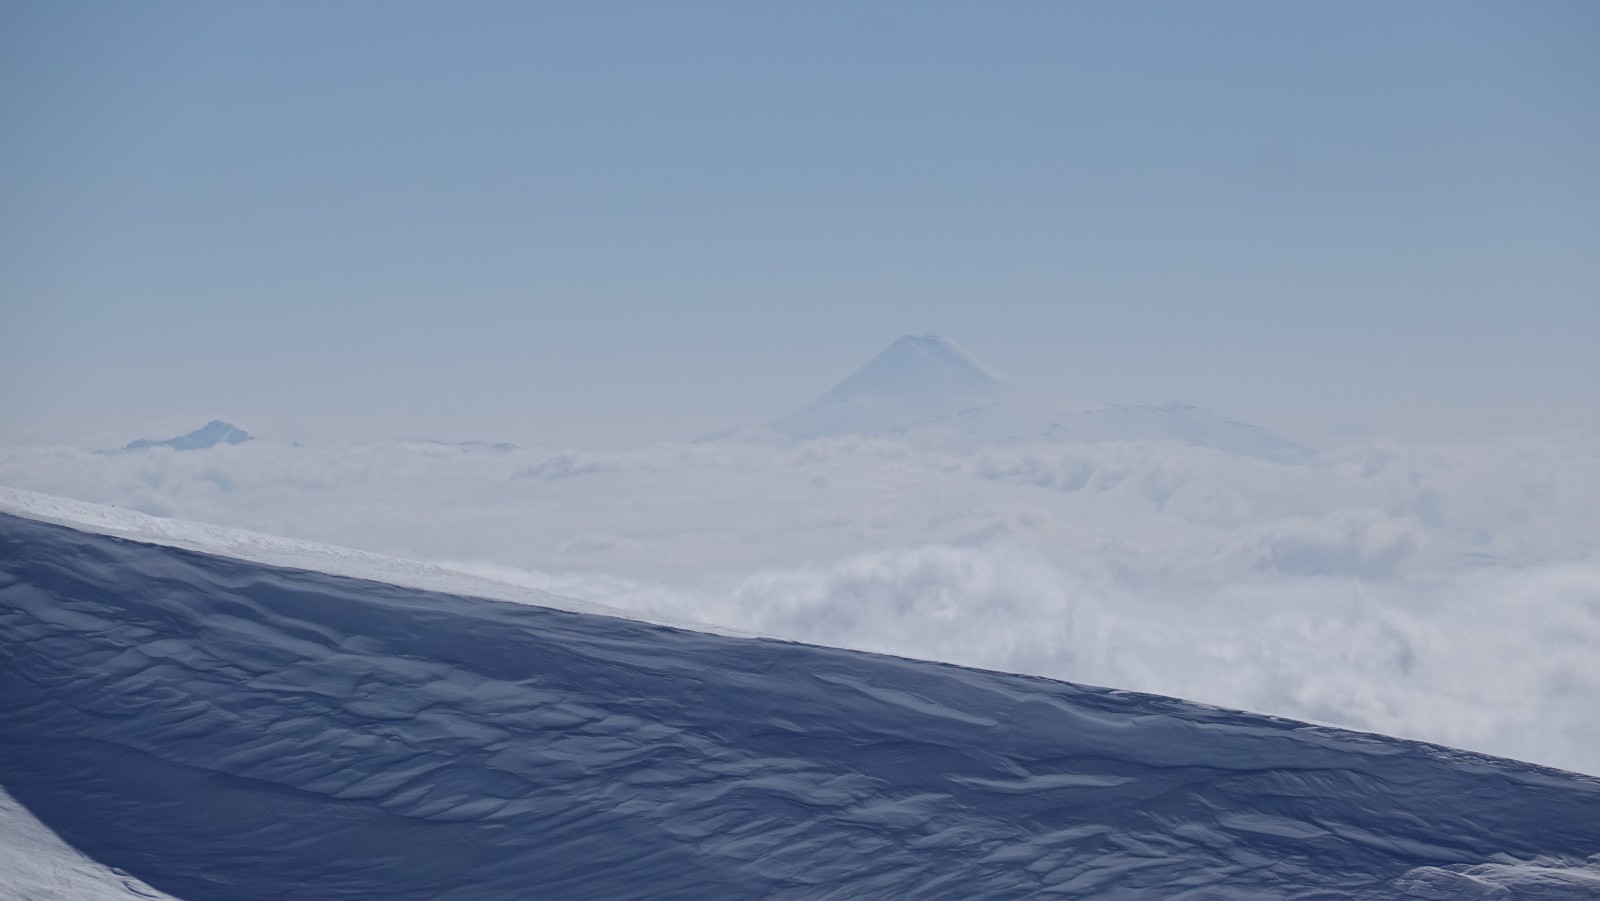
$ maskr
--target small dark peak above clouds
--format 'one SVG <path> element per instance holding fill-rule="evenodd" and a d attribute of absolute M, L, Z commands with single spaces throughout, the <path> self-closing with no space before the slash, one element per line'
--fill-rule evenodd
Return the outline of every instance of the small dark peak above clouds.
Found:
<path fill-rule="evenodd" d="M 253 440 L 253 436 L 231 424 L 220 420 L 212 420 L 205 425 L 189 433 L 164 440 L 150 439 L 138 439 L 126 444 L 122 451 L 136 451 L 159 447 L 168 447 L 178 450 L 191 450 L 208 448 L 223 444 L 234 445 Z"/>

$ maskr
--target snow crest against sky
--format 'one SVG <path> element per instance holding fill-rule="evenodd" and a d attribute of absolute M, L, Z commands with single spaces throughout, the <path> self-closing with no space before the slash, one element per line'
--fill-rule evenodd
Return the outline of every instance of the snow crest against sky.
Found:
<path fill-rule="evenodd" d="M 831 437 L 784 448 L 736 441 L 656 445 L 632 452 L 493 448 L 394 442 L 299 447 L 263 440 L 202 450 L 97 454 L 59 446 L 0 450 L 0 483 L 99 503 L 426 560 L 663 619 L 701 621 L 739 630 L 1158 693 L 1460 746 L 1600 774 L 1600 543 L 1600 439 L 1576 434 L 1452 445 L 1360 442 L 1298 464 L 1233 456 L 1205 448 L 1145 442 L 1017 446 L 951 456 L 885 438 Z"/>
<path fill-rule="evenodd" d="M 941 330 L 1065 407 L 1181 401 L 1228 412 L 1316 446 L 1377 434 L 1434 440 L 1600 425 L 1600 53 L 1600 6 L 1590 2 L 1482 3 L 608 3 L 604 4 L 64 2 L 0 4 L 0 442 L 28 444 L 142 434 L 156 418 L 222 416 L 309 442 L 446 435 L 531 444 L 624 447 L 754 423 L 795 408 L 903 331 Z"/>

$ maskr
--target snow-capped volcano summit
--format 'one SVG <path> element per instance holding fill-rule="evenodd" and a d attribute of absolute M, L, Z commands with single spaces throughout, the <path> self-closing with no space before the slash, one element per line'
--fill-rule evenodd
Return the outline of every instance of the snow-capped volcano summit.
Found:
<path fill-rule="evenodd" d="M 979 358 L 940 334 L 904 335 L 855 372 L 803 408 L 762 428 L 707 437 L 743 436 L 757 440 L 802 440 L 831 435 L 896 435 L 930 447 L 959 452 L 997 444 L 1114 441 L 1164 441 L 1216 448 L 1225 452 L 1285 461 L 1305 459 L 1310 452 L 1274 432 L 1189 405 L 1118 405 L 1080 413 L 1064 413 L 1032 396 Z"/>
<path fill-rule="evenodd" d="M 771 428 L 796 439 L 843 433 L 872 433 L 901 429 L 954 413 L 992 405 L 1018 393 L 1010 380 L 956 343 L 934 332 L 921 335 L 903 335 L 877 356 L 807 406 L 770 424 Z"/>
<path fill-rule="evenodd" d="M 920 399 L 942 402 L 963 398 L 990 400 L 1013 388 L 1011 381 L 988 364 L 946 337 L 932 332 L 919 335 L 904 335 L 875 357 L 820 398 L 819 402 L 868 397 L 885 397 L 899 400 Z"/>

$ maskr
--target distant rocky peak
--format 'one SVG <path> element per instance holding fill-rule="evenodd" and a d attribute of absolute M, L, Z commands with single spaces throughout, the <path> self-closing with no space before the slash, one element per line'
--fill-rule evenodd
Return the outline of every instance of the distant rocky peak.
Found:
<path fill-rule="evenodd" d="M 209 448 L 221 444 L 238 444 L 254 439 L 251 435 L 231 424 L 220 420 L 212 420 L 205 425 L 187 434 L 163 440 L 151 439 L 138 439 L 127 444 L 123 449 L 128 451 L 141 450 L 157 447 L 170 447 L 177 450 L 191 450 Z"/>

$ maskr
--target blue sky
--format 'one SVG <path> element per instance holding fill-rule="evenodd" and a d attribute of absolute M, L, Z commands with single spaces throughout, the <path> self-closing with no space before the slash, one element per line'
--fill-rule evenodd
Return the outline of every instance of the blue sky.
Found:
<path fill-rule="evenodd" d="M 620 446 L 776 418 L 816 395 L 901 333 L 939 330 L 1066 407 L 1185 399 L 1317 442 L 1359 432 L 1452 438 L 1600 424 L 1600 8 L 1588 3 L 1241 4 L 414 4 L 4 3 L 0 17 L 0 441 L 128 439 L 162 423 L 223 417 L 284 438 L 315 440 L 406 435 Z"/>

